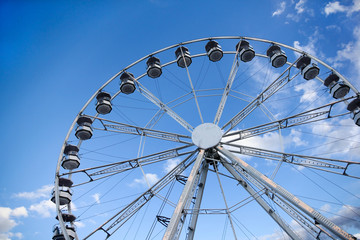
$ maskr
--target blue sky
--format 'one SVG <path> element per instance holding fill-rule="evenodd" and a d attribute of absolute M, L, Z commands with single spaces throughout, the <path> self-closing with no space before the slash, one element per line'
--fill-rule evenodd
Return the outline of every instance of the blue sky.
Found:
<path fill-rule="evenodd" d="M 109 78 L 134 61 L 152 52 L 167 46 L 192 39 L 215 36 L 242 36 L 264 38 L 299 48 L 319 58 L 341 72 L 356 88 L 360 89 L 360 0 L 338 1 L 310 1 L 304 0 L 282 1 L 179 1 L 149 0 L 140 1 L 0 1 L 0 87 L 3 111 L 0 120 L 2 131 L 0 138 L 2 155 L 0 175 L 0 239 L 48 239 L 52 236 L 51 228 L 56 223 L 54 207 L 49 201 L 58 156 L 68 129 L 79 111 L 92 94 Z M 359 128 L 348 127 L 346 131 L 331 125 L 312 129 L 312 135 L 294 132 L 286 134 L 284 149 L 300 151 L 314 144 L 311 140 L 327 131 L 334 138 L 344 138 L 343 134 L 357 135 L 348 142 L 340 142 L 348 151 L 325 156 L 359 160 Z M 302 102 L 311 102 L 312 89 L 321 87 L 311 82 L 294 86 L 294 93 L 303 94 Z M 360 182 L 336 177 L 334 181 L 338 181 L 349 191 L 359 196 Z M 252 230 L 258 238 L 277 239 L 275 227 L 261 231 Z M 128 181 L 134 192 L 140 192 L 144 189 L 141 178 L 137 175 Z M 330 188 L 347 204 L 359 206 L 359 199 L 342 195 L 341 191 Z M 328 205 L 324 201 L 317 206 L 338 214 L 347 210 Z M 347 228 L 354 234 L 360 233 L 359 215 L 356 215 L 357 222 Z M 330 144 L 320 152 L 303 151 L 304 154 L 321 154 L 332 151 Z M 267 145 L 274 135 L 255 140 Z M 163 169 L 156 172 L 149 169 L 154 179 L 165 173 Z M 283 175 L 279 175 L 279 181 L 293 188 Z M 79 232 L 92 224 L 84 220 L 83 227 L 79 225 Z M 339 122 L 342 128 L 352 121 L 343 119 Z M 137 107 L 155 108 L 149 104 L 133 104 Z M 93 192 L 88 195 L 95 201 L 99 192 Z M 154 141 L 148 144 L 154 146 L 159 143 Z M 186 118 L 191 119 L 190 113 L 185 113 Z M 143 116 L 136 112 L 135 119 Z M 80 199 L 77 208 L 83 204 Z M 118 86 L 118 79 L 113 85 Z M 88 148 L 95 148 L 90 143 Z M 201 102 L 205 108 L 206 102 Z"/>

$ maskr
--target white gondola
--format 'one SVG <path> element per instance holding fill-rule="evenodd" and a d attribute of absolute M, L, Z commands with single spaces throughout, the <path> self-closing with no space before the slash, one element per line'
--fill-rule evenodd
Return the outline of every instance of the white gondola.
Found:
<path fill-rule="evenodd" d="M 70 203 L 72 198 L 72 192 L 71 187 L 73 183 L 70 179 L 64 178 L 59 178 L 59 200 L 60 200 L 59 204 L 61 205 L 65 205 Z M 54 190 L 53 188 L 51 201 L 54 203 L 56 203 L 55 196 L 55 188 Z"/>
<path fill-rule="evenodd" d="M 135 83 L 134 80 L 135 79 L 133 74 L 132 73 L 124 72 L 120 77 L 121 83 L 120 88 L 121 92 L 125 94 L 129 94 L 133 93 L 136 89 Z"/>
<path fill-rule="evenodd" d="M 325 79 L 324 84 L 325 86 L 329 88 L 330 92 L 331 95 L 336 99 L 342 98 L 346 96 L 349 92 L 350 91 L 350 87 L 343 82 L 342 81 L 338 81 L 340 80 L 338 76 L 334 73 L 332 73 Z"/>
<path fill-rule="evenodd" d="M 211 40 L 206 44 L 205 49 L 206 51 L 210 61 L 216 62 L 220 60 L 223 56 L 223 52 L 220 45 L 215 41 Z"/>
<path fill-rule="evenodd" d="M 348 110 L 352 112 L 352 117 L 356 125 L 360 126 L 360 97 L 357 98 L 353 100 L 348 104 L 347 109 Z"/>
<path fill-rule="evenodd" d="M 97 99 L 96 110 L 99 114 L 103 114 L 104 115 L 109 113 L 112 111 L 111 96 L 109 93 L 105 92 L 101 92 L 97 94 L 96 99 Z"/>
<path fill-rule="evenodd" d="M 162 70 L 160 62 L 161 61 L 157 58 L 152 56 L 152 57 L 149 58 L 146 63 L 147 65 L 147 75 L 152 78 L 158 78 L 162 74 Z"/>
<path fill-rule="evenodd" d="M 309 80 L 313 79 L 318 75 L 320 71 L 319 67 L 315 64 L 311 64 L 311 58 L 305 55 L 304 55 L 302 56 L 301 56 L 296 65 L 297 68 L 301 70 L 301 73 L 302 75 L 305 80 Z"/>
<path fill-rule="evenodd" d="M 255 56 L 255 51 L 254 51 L 252 46 L 250 45 L 248 41 L 244 40 L 239 41 L 236 46 L 236 51 L 238 51 L 240 56 L 241 61 L 246 62 L 248 62 L 252 60 Z"/>
<path fill-rule="evenodd" d="M 67 213 L 62 213 L 61 215 L 64 222 L 74 222 L 76 219 L 75 215 Z M 56 216 L 56 220 L 59 220 L 59 218 L 60 217 Z"/>
<path fill-rule="evenodd" d="M 62 162 L 62 167 L 65 169 L 72 170 L 78 168 L 80 164 L 80 159 L 78 155 L 79 149 L 77 146 L 73 145 L 67 145 L 64 149 L 64 156 Z"/>
<path fill-rule="evenodd" d="M 360 126 L 360 111 L 357 112 L 353 114 L 353 119 L 356 125 Z"/>
<path fill-rule="evenodd" d="M 271 45 L 267 51 L 267 55 L 270 59 L 270 63 L 271 62 L 273 67 L 278 68 L 283 66 L 287 61 L 287 57 L 284 51 L 282 51 L 280 47 L 277 45 Z"/>
<path fill-rule="evenodd" d="M 65 240 L 65 237 L 59 225 L 55 225 L 53 228 L 53 235 L 52 240 Z M 66 231 L 70 239 L 75 239 L 76 233 L 75 227 L 70 226 L 66 225 Z"/>
<path fill-rule="evenodd" d="M 181 46 L 175 51 L 176 61 L 177 61 L 177 65 L 182 68 L 189 67 L 191 65 L 192 61 L 188 48 L 184 47 L 185 46 Z"/>
<path fill-rule="evenodd" d="M 83 117 L 79 117 L 77 121 L 78 126 L 75 133 L 76 137 L 81 140 L 87 140 L 91 138 L 93 134 L 92 126 L 92 122 L 91 118 L 82 116 Z"/>

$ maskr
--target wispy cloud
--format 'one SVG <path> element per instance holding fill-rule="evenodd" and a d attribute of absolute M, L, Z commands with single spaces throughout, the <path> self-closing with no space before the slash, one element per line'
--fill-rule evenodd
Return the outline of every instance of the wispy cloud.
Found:
<path fill-rule="evenodd" d="M 282 3 L 281 1 L 279 8 L 275 11 L 273 12 L 272 16 L 275 17 L 273 16 L 278 16 L 282 14 L 285 10 L 286 6 L 286 2 L 284 0 Z"/>
<path fill-rule="evenodd" d="M 353 33 L 354 40 L 349 42 L 342 45 L 342 49 L 337 51 L 337 52 L 336 56 L 332 58 L 328 58 L 328 61 L 332 62 L 334 66 L 335 67 L 341 67 L 346 62 L 350 62 L 353 66 L 352 70 L 354 75 L 355 79 L 360 77 L 360 55 L 358 54 L 360 51 L 360 26 L 358 26 L 354 28 Z"/>
<path fill-rule="evenodd" d="M 100 202 L 100 194 L 98 193 L 96 193 L 92 195 L 93 198 L 98 205 Z"/>
<path fill-rule="evenodd" d="M 35 212 L 40 216 L 43 218 L 47 218 L 53 216 L 55 212 L 55 205 L 52 201 L 48 200 L 44 200 L 40 202 L 35 204 L 32 204 L 29 208 L 30 211 Z"/>
<path fill-rule="evenodd" d="M 178 158 L 174 158 L 176 159 L 171 159 L 167 160 L 164 166 L 164 170 L 167 174 L 169 172 L 180 163 L 180 159 Z"/>
<path fill-rule="evenodd" d="M 354 124 L 353 119 L 347 118 L 349 119 L 344 119 L 330 122 L 322 123 L 322 125 L 315 125 L 311 128 L 313 133 L 320 136 L 326 133 L 328 137 L 324 137 L 322 141 L 323 145 L 322 145 L 320 154 L 325 153 L 329 153 L 325 155 L 322 155 L 326 157 L 335 156 L 335 158 L 337 154 L 341 154 L 343 159 L 345 153 L 348 159 L 357 159 L 360 143 L 360 128 Z M 346 137 L 344 140 L 344 135 Z"/>
<path fill-rule="evenodd" d="M 53 187 L 53 185 L 45 185 L 40 188 L 34 191 L 30 192 L 22 192 L 14 194 L 14 197 L 19 198 L 21 198 L 30 200 L 34 200 L 42 198 L 49 198 L 50 196 L 51 191 Z"/>
<path fill-rule="evenodd" d="M 147 186 L 147 181 L 151 187 L 155 183 L 159 180 L 159 176 L 158 178 L 157 174 L 150 173 L 146 173 L 143 177 L 138 179 L 134 179 L 134 180 L 130 185 L 130 186 L 134 186 L 138 185 Z"/>
<path fill-rule="evenodd" d="M 336 1 L 327 3 L 324 9 L 325 15 L 327 16 L 331 14 L 340 13 L 346 13 L 347 16 L 351 16 L 354 13 L 360 11 L 360 0 L 353 0 L 353 4 L 349 6 L 342 5 L 339 1 Z"/>
<path fill-rule="evenodd" d="M 294 41 L 293 46 L 298 49 L 302 50 L 314 56 L 318 56 L 317 48 L 316 45 L 318 41 L 318 33 L 316 32 L 308 38 L 308 43 L 304 45 L 305 44 L 302 44 L 298 41 Z M 300 54 L 296 52 L 293 53 L 298 57 L 300 56 Z"/>
<path fill-rule="evenodd" d="M 295 4 L 295 9 L 298 15 L 299 14 L 300 14 L 304 12 L 305 10 L 305 6 L 306 0 L 298 0 L 300 1 Z"/>
<path fill-rule="evenodd" d="M 305 81 L 305 82 L 296 86 L 295 86 L 294 90 L 297 92 L 302 92 L 303 94 L 300 99 L 300 103 L 312 103 L 318 99 L 319 97 L 318 92 L 316 91 L 318 88 L 318 82 L 314 81 Z"/>

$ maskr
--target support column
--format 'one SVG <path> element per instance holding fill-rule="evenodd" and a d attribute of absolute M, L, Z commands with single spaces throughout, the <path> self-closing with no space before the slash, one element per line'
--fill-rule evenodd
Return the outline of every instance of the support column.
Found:
<path fill-rule="evenodd" d="M 195 231 L 198 217 L 199 213 L 197 212 L 200 208 L 202 200 L 204 189 L 208 171 L 209 164 L 206 162 L 204 162 L 201 172 L 201 175 L 198 187 L 198 191 L 196 197 L 195 203 L 193 209 L 194 209 L 193 213 L 189 227 L 188 236 L 187 240 L 193 240 L 194 238 Z"/>
<path fill-rule="evenodd" d="M 169 240 L 178 239 L 184 222 L 184 218 L 182 218 L 184 214 L 183 212 L 186 206 L 190 203 L 194 189 L 194 184 L 200 168 L 201 162 L 202 164 L 205 150 L 201 149 L 196 159 L 193 167 L 185 185 L 177 205 L 172 216 L 169 224 L 163 237 L 163 240 Z"/>

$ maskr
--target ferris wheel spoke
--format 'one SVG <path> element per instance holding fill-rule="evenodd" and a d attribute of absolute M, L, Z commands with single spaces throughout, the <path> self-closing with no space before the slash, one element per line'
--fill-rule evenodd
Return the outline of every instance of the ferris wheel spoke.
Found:
<path fill-rule="evenodd" d="M 198 154 L 193 167 L 188 177 L 185 185 L 176 207 L 171 218 L 168 226 L 164 235 L 163 240 L 172 239 L 178 239 L 184 223 L 186 215 L 184 213 L 184 209 L 190 205 L 191 201 L 195 188 L 195 186 L 199 177 L 199 171 L 201 164 L 203 161 L 205 151 L 201 149 Z"/>
<path fill-rule="evenodd" d="M 73 186 L 74 187 L 78 186 L 112 176 L 117 174 L 137 168 L 143 166 L 149 165 L 171 159 L 178 157 L 180 157 L 191 154 L 194 151 L 184 151 L 188 148 L 193 146 L 192 144 L 175 148 L 148 155 L 128 160 L 94 167 L 85 169 L 78 170 L 62 174 L 61 176 L 72 174 L 84 173 L 89 177 L 89 181 L 79 183 Z"/>
<path fill-rule="evenodd" d="M 326 230 L 310 219 L 305 215 L 295 208 L 289 203 L 287 202 L 277 194 L 266 186 L 261 183 L 251 176 L 243 169 L 237 165 L 223 160 L 223 163 L 227 165 L 226 169 L 231 169 L 232 173 L 240 178 L 240 184 L 249 188 L 248 190 L 253 187 L 246 182 L 248 182 L 256 186 L 259 190 L 254 193 L 259 195 L 259 192 L 264 192 L 268 199 L 277 205 L 295 221 L 306 231 L 314 238 L 318 238 L 322 232 L 327 235 L 334 240 L 335 238 L 329 234 Z M 294 239 L 300 239 L 297 235 L 288 224 L 287 225 L 279 215 L 278 218 L 273 218 L 281 227 L 286 233 Z M 275 214 L 276 209 L 270 207 L 268 213 L 271 217 L 276 216 Z M 266 211 L 267 208 L 266 206 L 267 204 L 265 200 L 265 206 L 261 201 L 260 195 L 258 198 L 261 202 L 257 201 Z M 255 200 L 257 200 L 254 196 L 258 195 L 252 195 Z"/>
<path fill-rule="evenodd" d="M 184 65 L 186 69 L 187 74 L 190 86 L 191 86 L 192 91 L 193 95 L 196 105 L 199 115 L 201 122 L 204 123 L 204 122 L 201 111 L 198 101 L 195 89 L 191 78 L 189 69 L 188 68 L 188 64 L 186 64 L 186 61 L 182 46 L 178 48 L 181 50 L 181 56 L 184 63 Z"/>
<path fill-rule="evenodd" d="M 218 125 L 224 109 L 227 98 L 229 94 L 236 75 L 238 71 L 240 65 L 239 62 L 238 53 L 239 55 L 239 46 L 241 45 L 238 45 L 237 49 L 230 72 L 221 100 L 215 116 L 214 123 L 214 124 Z"/>
<path fill-rule="evenodd" d="M 354 239 L 354 236 L 348 233 L 334 223 L 301 200 L 279 185 L 267 177 L 232 153 L 222 147 L 218 146 L 217 148 L 220 153 L 230 160 L 232 165 L 239 173 L 254 179 L 260 185 L 261 185 L 267 189 L 274 195 L 279 196 L 279 199 L 283 199 L 287 204 L 287 205 L 292 207 L 296 212 L 304 216 L 306 215 L 310 218 L 313 225 L 322 227 L 326 229 L 325 233 L 329 234 L 334 237 L 342 239 Z M 319 234 L 323 231 L 320 229 Z"/>
<path fill-rule="evenodd" d="M 198 185 L 198 189 L 196 193 L 196 196 L 194 196 L 195 200 L 195 202 L 192 209 L 194 212 L 191 218 L 188 228 L 188 234 L 187 239 L 189 240 L 193 240 L 195 232 L 199 214 L 199 210 L 201 205 L 202 200 L 206 181 L 208 172 L 209 164 L 205 161 L 202 166 Z M 184 213 L 186 211 L 185 207 L 184 209 Z"/>
<path fill-rule="evenodd" d="M 186 158 L 181 162 L 162 178 L 146 191 L 143 193 L 133 201 L 123 208 L 117 213 L 88 235 L 83 240 L 87 239 L 100 230 L 105 232 L 107 235 L 106 239 L 112 235 L 133 216 L 137 212 L 145 205 L 165 187 L 177 177 L 175 176 L 180 174 L 191 165 L 194 161 L 194 156 L 197 151 L 198 150 L 194 151 Z"/>
<path fill-rule="evenodd" d="M 187 144 L 191 144 L 191 142 L 186 141 L 182 139 L 190 139 L 190 136 L 184 135 L 163 131 L 153 130 L 154 129 L 140 127 L 123 123 L 102 118 L 91 116 L 93 118 L 98 119 L 101 123 L 103 128 L 97 128 L 93 127 L 94 129 L 104 131 L 110 132 L 130 134 L 134 135 L 145 136 L 164 140 L 169 141 L 177 142 Z M 153 118 L 149 124 L 152 126 L 161 118 L 162 114 L 160 111 L 159 114 L 156 114 L 156 118 Z"/>
<path fill-rule="evenodd" d="M 243 179 L 239 173 L 227 162 L 223 159 L 220 160 L 221 163 L 230 173 L 239 183 L 257 202 L 274 221 L 293 239 L 296 240 L 300 240 L 299 236 L 294 232 L 291 228 L 276 212 L 261 196 L 259 191 L 256 191 L 252 185 L 246 183 L 245 179 Z"/>
<path fill-rule="evenodd" d="M 231 152 L 245 155 L 258 157 L 270 160 L 278 161 L 282 161 L 286 163 L 297 165 L 318 170 L 336 174 L 343 175 L 349 177 L 360 179 L 360 173 L 358 176 L 349 174 L 347 172 L 352 165 L 359 165 L 360 162 L 351 161 L 334 159 L 328 158 L 324 158 L 312 156 L 301 155 L 274 151 L 246 146 L 234 144 L 223 144 L 236 149 L 236 150 L 230 149 Z"/>
<path fill-rule="evenodd" d="M 187 131 L 192 132 L 194 128 L 169 107 L 164 103 L 160 100 L 152 93 L 141 84 L 141 83 L 137 81 L 138 87 L 138 91 L 149 100 L 163 110 L 171 117 L 187 130 Z"/>
<path fill-rule="evenodd" d="M 235 127 L 243 120 L 253 111 L 261 104 L 265 102 L 268 99 L 274 94 L 300 74 L 300 70 L 295 74 L 292 76 L 290 76 L 290 72 L 294 65 L 298 60 L 296 60 L 286 68 L 286 70 L 282 73 L 263 91 L 245 107 L 241 110 L 225 124 L 222 128 L 224 130 L 225 134 L 232 130 Z"/>
<path fill-rule="evenodd" d="M 355 97 L 350 97 L 345 99 L 344 99 L 327 104 L 292 116 L 275 121 L 264 124 L 246 129 L 237 131 L 233 131 L 228 133 L 224 135 L 223 142 L 226 143 L 231 143 L 239 140 L 248 138 L 279 130 L 279 129 L 283 129 L 297 126 L 311 123 L 328 119 L 331 119 L 349 114 L 350 112 L 346 111 L 342 113 L 333 113 L 334 106 L 351 99 Z M 225 140 L 228 138 L 230 140 Z"/>

